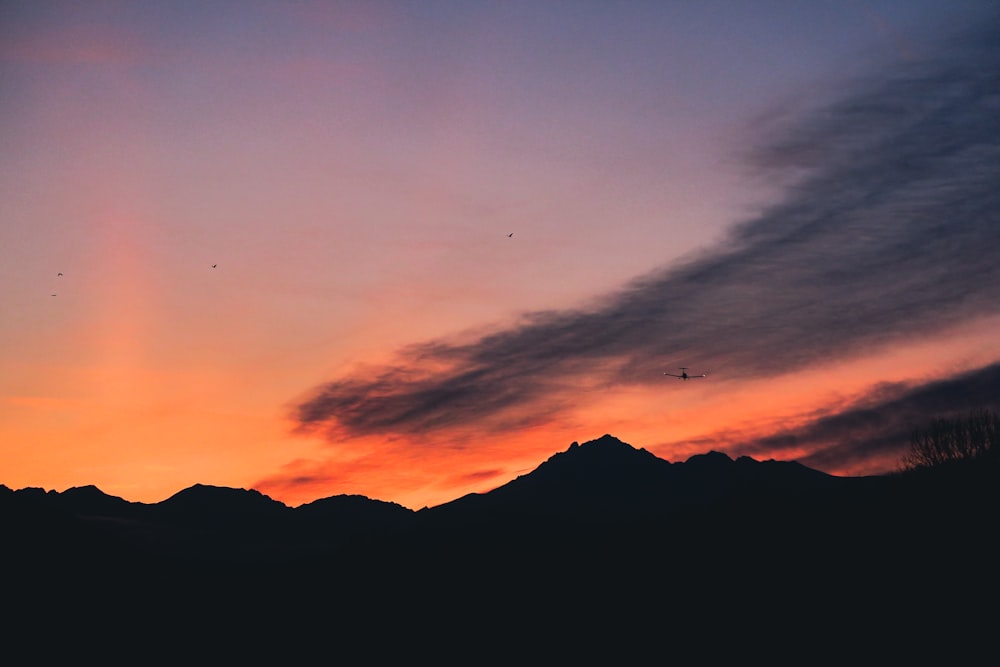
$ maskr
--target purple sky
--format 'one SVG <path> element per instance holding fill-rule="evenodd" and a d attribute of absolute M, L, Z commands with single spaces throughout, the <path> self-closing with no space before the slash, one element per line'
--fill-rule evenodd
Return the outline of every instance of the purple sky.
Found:
<path fill-rule="evenodd" d="M 418 506 L 493 487 L 557 451 L 608 432 L 671 460 L 709 448 L 796 459 L 842 473 L 884 468 L 898 448 L 902 417 L 965 408 L 963 384 L 939 401 L 938 381 L 989 381 L 999 359 L 996 195 L 998 24 L 993 2 L 780 2 L 5 2 L 0 7 L 0 459 L 8 487 L 90 485 L 133 500 L 156 501 L 196 482 L 258 488 L 293 505 L 343 491 Z M 872 437 L 846 428 L 853 415 L 886 407 L 896 411 Z M 663 372 L 681 366 L 710 371 L 708 382 L 664 385 Z"/>

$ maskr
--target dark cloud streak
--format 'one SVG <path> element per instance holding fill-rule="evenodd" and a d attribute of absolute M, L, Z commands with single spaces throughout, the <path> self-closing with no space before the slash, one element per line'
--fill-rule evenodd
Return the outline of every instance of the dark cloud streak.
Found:
<path fill-rule="evenodd" d="M 320 386 L 296 411 L 303 428 L 321 426 L 353 433 L 413 433 L 463 425 L 497 429 L 559 412 L 564 390 L 588 381 L 606 385 L 657 382 L 662 368 L 703 364 L 710 370 L 724 366 L 729 378 L 778 374 L 931 335 L 957 323 L 1000 311 L 1000 95 L 1000 32 L 992 26 L 943 51 L 939 59 L 903 63 L 894 72 L 862 82 L 828 106 L 786 125 L 755 152 L 755 168 L 794 178 L 783 201 L 742 224 L 718 247 L 643 277 L 582 309 L 527 314 L 514 325 L 472 340 L 438 340 L 401 350 L 397 366 L 348 376 Z"/>
<path fill-rule="evenodd" d="M 902 384 L 888 384 L 877 388 L 867 396 L 833 414 L 818 417 L 801 427 L 742 444 L 732 449 L 733 454 L 755 456 L 763 453 L 776 457 L 782 450 L 805 448 L 813 452 L 799 461 L 806 465 L 825 470 L 847 468 L 875 457 L 886 455 L 899 459 L 906 450 L 913 430 L 928 427 L 931 417 L 963 417 L 976 408 L 1000 411 L 1000 362 L 984 368 L 917 386 Z"/>

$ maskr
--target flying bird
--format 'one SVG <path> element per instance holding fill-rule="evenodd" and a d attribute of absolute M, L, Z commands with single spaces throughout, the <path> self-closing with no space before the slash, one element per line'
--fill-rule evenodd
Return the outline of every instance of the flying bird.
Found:
<path fill-rule="evenodd" d="M 510 238 L 513 236 L 513 232 L 509 233 L 508 233 L 507 237 Z"/>
<path fill-rule="evenodd" d="M 216 268 L 217 266 L 217 264 L 213 264 L 212 267 L 212 268 Z"/>
<path fill-rule="evenodd" d="M 664 376 L 665 375 L 676 377 L 682 380 L 701 378 L 708 375 L 704 373 L 700 375 L 688 375 L 686 367 L 682 367 L 679 369 L 683 372 L 680 374 L 675 374 L 667 372 L 664 372 Z"/>
<path fill-rule="evenodd" d="M 57 277 L 62 277 L 63 275 L 62 271 L 61 273 L 60 271 L 57 275 Z"/>

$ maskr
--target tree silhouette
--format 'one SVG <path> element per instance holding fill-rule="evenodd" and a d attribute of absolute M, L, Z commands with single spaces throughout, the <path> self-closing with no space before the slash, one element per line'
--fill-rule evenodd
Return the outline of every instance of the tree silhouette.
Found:
<path fill-rule="evenodd" d="M 996 459 L 1000 450 L 1000 414 L 992 410 L 984 409 L 971 410 L 966 417 L 934 419 L 927 427 L 915 429 L 911 434 L 909 450 L 902 460 L 902 464 L 905 469 L 912 469 L 936 467 L 950 462 L 980 460 L 989 458 Z"/>

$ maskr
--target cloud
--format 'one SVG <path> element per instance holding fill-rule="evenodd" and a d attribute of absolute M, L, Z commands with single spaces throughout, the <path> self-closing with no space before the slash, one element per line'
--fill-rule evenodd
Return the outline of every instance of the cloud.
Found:
<path fill-rule="evenodd" d="M 913 430 L 926 427 L 931 417 L 963 417 L 976 408 L 1000 411 L 1000 362 L 947 379 L 916 386 L 903 383 L 886 384 L 878 387 L 867 396 L 833 414 L 821 416 L 800 427 L 741 444 L 731 450 L 734 454 L 753 456 L 765 453 L 770 456 L 780 456 L 780 451 L 803 448 L 812 452 L 799 460 L 802 464 L 822 470 L 847 470 L 874 459 L 898 461 L 906 450 Z"/>
<path fill-rule="evenodd" d="M 527 314 L 515 323 L 487 335 L 431 341 L 400 350 L 393 366 L 357 371 L 318 387 L 296 407 L 295 417 L 303 428 L 326 428 L 349 435 L 418 433 L 456 427 L 502 429 L 549 418 L 565 408 L 566 391 L 662 381 L 658 369 L 680 366 L 720 369 L 735 378 L 784 373 L 932 335 L 961 322 L 998 313 L 1000 302 L 1000 148 L 1000 32 L 994 27 L 950 44 L 936 59 L 903 62 L 893 71 L 858 83 L 827 106 L 781 125 L 780 132 L 763 137 L 753 167 L 791 182 L 783 200 L 736 227 L 725 241 L 707 251 L 637 279 L 620 290 L 580 308 Z"/>

